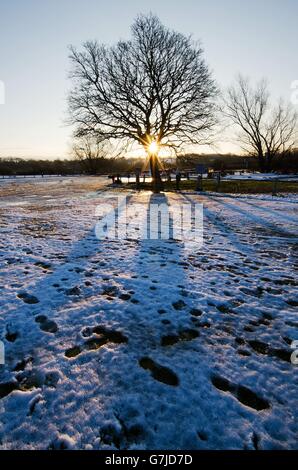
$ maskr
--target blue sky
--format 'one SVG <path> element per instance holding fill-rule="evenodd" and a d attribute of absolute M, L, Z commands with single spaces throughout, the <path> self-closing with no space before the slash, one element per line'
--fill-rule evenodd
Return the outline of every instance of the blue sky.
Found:
<path fill-rule="evenodd" d="M 69 65 L 67 48 L 69 44 L 79 45 L 87 39 L 97 39 L 101 42 L 111 44 L 119 39 L 128 37 L 130 26 L 137 14 L 152 11 L 168 26 L 202 41 L 205 51 L 205 56 L 220 87 L 228 86 L 239 71 L 255 80 L 267 76 L 274 97 L 282 96 L 289 100 L 291 82 L 298 79 L 298 65 L 297 52 L 298 34 L 297 30 L 298 0 L 237 0 L 153 0 L 149 1 L 121 0 L 0 0 L 0 81 L 4 82 L 6 90 L 5 104 L 0 105 L 0 156 L 66 157 L 68 153 L 71 131 L 64 123 L 66 116 L 66 96 L 70 83 L 67 77 Z M 222 151 L 236 150 L 231 144 L 226 143 L 221 146 Z"/>

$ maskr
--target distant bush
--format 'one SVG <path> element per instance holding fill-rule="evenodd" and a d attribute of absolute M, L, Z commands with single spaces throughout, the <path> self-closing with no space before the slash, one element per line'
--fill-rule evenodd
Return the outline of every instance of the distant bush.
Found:
<path fill-rule="evenodd" d="M 232 154 L 187 154 L 178 157 L 179 167 L 182 169 L 188 169 L 195 168 L 197 164 L 201 164 L 209 168 L 218 171 L 249 170 L 258 170 L 258 164 L 257 160 L 253 157 L 249 157 L 236 155 Z"/>
<path fill-rule="evenodd" d="M 213 154 L 203 155 L 195 154 L 189 154 L 178 157 L 179 167 L 182 169 L 188 169 L 195 168 L 197 164 L 201 164 L 216 171 L 227 171 L 242 170 L 259 171 L 259 166 L 257 158 L 250 156 L 242 156 L 230 154 Z M 276 156 L 272 161 L 272 171 L 283 173 L 298 173 L 298 148 L 289 152 L 285 155 Z"/>
<path fill-rule="evenodd" d="M 133 171 L 135 167 L 142 167 L 144 161 L 137 159 L 115 158 L 100 158 L 94 162 L 94 170 L 91 172 L 89 167 L 85 163 L 84 161 L 72 160 L 40 160 L 32 159 L 10 158 L 0 158 L 0 176 L 37 175 L 63 175 L 86 174 L 101 174 L 131 172 Z"/>
<path fill-rule="evenodd" d="M 283 173 L 298 173 L 298 149 L 296 149 L 291 152 L 290 152 L 286 155 L 281 157 L 274 160 L 272 165 L 273 171 L 275 171 Z"/>
<path fill-rule="evenodd" d="M 41 174 L 49 175 L 60 174 L 58 175 L 68 174 L 72 174 L 81 173 L 81 169 L 77 162 L 66 160 L 41 160 L 29 159 L 27 160 L 19 158 L 0 158 L 0 175 L 4 176 L 5 175 L 43 175 Z"/>

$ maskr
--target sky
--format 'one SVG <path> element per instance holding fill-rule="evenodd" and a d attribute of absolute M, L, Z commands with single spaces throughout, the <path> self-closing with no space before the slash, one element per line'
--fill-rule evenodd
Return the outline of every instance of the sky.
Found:
<path fill-rule="evenodd" d="M 0 0 L 0 102 L 5 87 L 5 103 L 0 105 L 0 156 L 47 158 L 64 158 L 69 156 L 72 129 L 65 124 L 67 116 L 67 94 L 71 84 L 68 75 L 69 70 L 68 47 L 71 43 L 77 47 L 90 38 L 108 44 L 130 37 L 130 25 L 138 14 L 151 12 L 158 15 L 164 25 L 202 41 L 206 59 L 219 86 L 225 89 L 239 72 L 255 81 L 267 77 L 274 98 L 283 97 L 289 101 L 291 94 L 291 83 L 298 78 L 297 30 L 298 0 L 153 0 L 148 1 L 138 0 Z M 218 150 L 223 152 L 238 151 L 236 144 L 227 141 L 219 143 Z"/>

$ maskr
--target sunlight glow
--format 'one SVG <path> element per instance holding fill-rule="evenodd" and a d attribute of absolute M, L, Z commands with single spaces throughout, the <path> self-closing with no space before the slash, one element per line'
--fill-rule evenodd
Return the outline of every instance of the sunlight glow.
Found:
<path fill-rule="evenodd" d="M 157 154 L 158 150 L 159 150 L 159 146 L 157 142 L 156 141 L 152 141 L 149 146 L 148 149 L 149 149 L 149 153 L 152 154 Z"/>

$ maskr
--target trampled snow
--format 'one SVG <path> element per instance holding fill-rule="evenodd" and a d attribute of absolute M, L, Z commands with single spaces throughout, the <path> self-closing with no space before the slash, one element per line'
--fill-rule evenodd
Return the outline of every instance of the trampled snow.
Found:
<path fill-rule="evenodd" d="M 290 360 L 292 342 L 297 339 L 297 197 L 246 196 L 185 193 L 167 193 L 155 196 L 148 192 L 131 192 L 128 197 L 129 205 L 140 204 L 146 212 L 149 202 L 165 202 L 169 205 L 190 202 L 204 204 L 204 246 L 174 240 L 98 240 L 95 235 L 96 207 L 104 200 L 115 203 L 104 178 L 57 178 L 44 181 L 21 181 L 0 186 L 0 224 L 2 235 L 0 243 L 0 338 L 5 344 L 5 365 L 0 367 L 0 449 L 294 449 L 298 447 L 297 402 L 297 368 Z"/>

